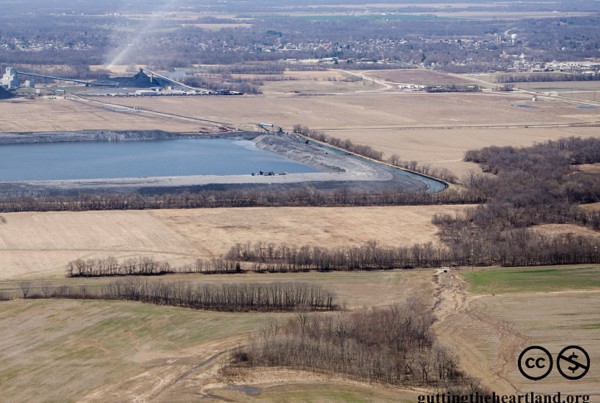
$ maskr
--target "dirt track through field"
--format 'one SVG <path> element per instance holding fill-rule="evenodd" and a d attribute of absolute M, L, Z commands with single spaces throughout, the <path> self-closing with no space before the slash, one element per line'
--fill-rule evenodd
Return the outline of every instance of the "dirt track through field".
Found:
<path fill-rule="evenodd" d="M 171 357 L 153 362 L 148 370 L 129 379 L 125 379 L 120 382 L 111 384 L 95 391 L 83 398 L 80 402 L 97 402 L 111 400 L 113 398 L 121 400 L 126 396 L 128 401 L 142 402 L 151 400 L 156 401 L 161 395 L 169 393 L 173 388 L 177 388 L 178 383 L 193 375 L 197 375 L 198 371 L 204 370 L 206 376 L 213 375 L 213 371 L 207 371 L 213 367 L 221 367 L 219 359 L 231 351 L 231 347 L 239 343 L 239 336 L 235 338 L 202 345 L 202 351 L 197 356 L 189 357 Z M 203 352 L 212 352 L 208 356 Z"/>
<path fill-rule="evenodd" d="M 480 378 L 483 384 L 492 388 L 497 392 L 507 393 L 522 392 L 507 376 L 507 372 L 511 370 L 515 356 L 527 340 L 526 336 L 519 333 L 508 323 L 473 309 L 469 304 L 479 296 L 467 295 L 466 290 L 466 282 L 448 268 L 448 272 L 438 269 L 433 276 L 433 281 L 436 286 L 434 295 L 435 299 L 434 312 L 438 320 L 434 326 L 435 330 L 441 341 L 457 354 L 461 368 L 471 375 Z M 483 338 L 486 341 L 488 353 L 496 356 L 487 358 L 480 356 L 482 349 L 478 348 L 477 342 Z"/>

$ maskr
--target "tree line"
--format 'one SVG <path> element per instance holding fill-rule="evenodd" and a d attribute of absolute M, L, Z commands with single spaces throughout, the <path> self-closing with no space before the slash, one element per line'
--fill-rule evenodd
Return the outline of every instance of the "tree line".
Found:
<path fill-rule="evenodd" d="M 379 245 L 375 240 L 360 245 L 329 248 L 307 245 L 276 244 L 271 242 L 235 243 L 224 256 L 210 260 L 196 259 L 194 263 L 174 266 L 166 262 L 159 262 L 149 257 L 131 258 L 120 261 L 113 257 L 72 261 L 67 266 L 67 277 L 155 276 L 180 273 L 227 274 L 254 272 L 285 273 L 289 272 L 324 271 L 381 270 L 475 265 L 480 266 L 529 266 L 571 264 L 600 263 L 600 239 L 570 234 L 548 235 L 527 228 L 503 229 L 492 228 L 483 236 L 473 236 L 473 230 L 465 218 L 439 213 L 432 221 L 441 228 L 440 236 L 445 244 L 439 245 L 428 243 L 388 247 Z M 464 224 L 462 230 L 456 230 L 456 222 Z"/>
<path fill-rule="evenodd" d="M 530 82 L 545 82 L 568 81 L 596 81 L 600 80 L 600 74 L 567 73 L 529 73 L 527 74 L 504 74 L 500 75 L 495 78 L 495 83 L 507 83 Z"/>
<path fill-rule="evenodd" d="M 257 335 L 251 337 L 247 346 L 238 349 L 232 353 L 233 366 L 251 367 L 284 367 L 324 373 L 338 373 L 360 381 L 376 382 L 398 386 L 416 386 L 437 387 L 452 392 L 480 390 L 479 382 L 464 375 L 458 368 L 457 358 L 442 347 L 436 344 L 431 328 L 434 318 L 430 311 L 422 311 L 409 304 L 367 309 L 335 315 L 300 315 L 284 324 L 273 322 L 264 327 Z"/>
<path fill-rule="evenodd" d="M 443 220 L 451 220 L 454 225 L 455 217 L 435 216 L 434 223 L 442 227 L 441 236 L 446 245 L 437 245 L 430 243 L 386 247 L 378 245 L 374 240 L 361 245 L 332 248 L 304 245 L 275 244 L 259 242 L 255 243 L 236 244 L 226 253 L 226 258 L 237 261 L 254 263 L 243 270 L 275 272 L 294 272 L 311 270 L 328 271 L 381 270 L 473 265 L 482 266 L 530 266 L 587 263 L 600 263 L 600 239 L 568 234 L 556 236 L 548 235 L 527 229 L 517 229 L 505 232 L 494 231 L 492 236 L 480 237 L 474 236 L 468 224 L 462 231 L 448 230 Z"/>
<path fill-rule="evenodd" d="M 433 193 L 384 189 L 376 191 L 366 191 L 355 189 L 320 189 L 309 185 L 298 188 L 277 190 L 258 187 L 255 189 L 207 190 L 193 191 L 176 189 L 162 194 L 151 194 L 135 192 L 129 193 L 104 193 L 100 191 L 92 193 L 81 193 L 74 195 L 48 195 L 41 191 L 41 195 L 29 196 L 19 195 L 25 191 L 21 188 L 4 191 L 6 196 L 0 199 L 0 213 L 31 211 L 71 211 L 163 209 L 237 207 L 350 206 L 422 205 L 439 204 L 476 204 L 486 201 L 479 195 L 460 190 L 446 190 L 442 192 Z"/>
<path fill-rule="evenodd" d="M 383 161 L 383 152 L 378 151 L 367 145 L 362 145 L 354 144 L 351 140 L 347 139 L 342 140 L 342 139 L 328 135 L 322 132 L 316 130 L 312 130 L 305 126 L 296 123 L 293 127 L 293 132 L 299 134 L 306 136 L 318 141 L 330 144 L 335 147 L 338 147 L 353 153 L 372 159 L 379 161 Z"/>
<path fill-rule="evenodd" d="M 213 285 L 209 284 L 193 284 L 185 281 L 167 282 L 137 278 L 128 278 L 110 282 L 100 287 L 72 286 L 55 286 L 45 283 L 33 290 L 30 282 L 21 282 L 22 298 L 98 299 L 103 300 L 124 300 L 195 309 L 236 312 L 257 311 L 263 312 L 286 311 L 324 311 L 335 310 L 339 307 L 334 293 L 316 285 L 295 282 L 277 283 L 249 283 Z"/>
<path fill-rule="evenodd" d="M 113 257 L 89 259 L 79 259 L 69 262 L 67 266 L 67 277 L 99 277 L 122 276 L 158 276 L 167 274 L 186 273 L 219 274 L 234 273 L 238 273 L 242 271 L 239 263 L 233 261 L 220 258 L 216 258 L 209 260 L 197 259 L 191 264 L 186 264 L 178 266 L 174 266 L 165 261 L 158 261 L 150 257 L 138 257 L 130 258 L 120 261 Z"/>
<path fill-rule="evenodd" d="M 467 85 L 447 84 L 442 85 L 429 85 L 425 87 L 425 91 L 429 93 L 439 93 L 458 92 L 462 93 L 467 92 L 482 92 L 481 87 L 477 85 Z"/>

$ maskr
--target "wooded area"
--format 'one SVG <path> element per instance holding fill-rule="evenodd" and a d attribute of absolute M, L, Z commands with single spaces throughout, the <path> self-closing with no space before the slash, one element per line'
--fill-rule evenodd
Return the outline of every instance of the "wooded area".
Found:
<path fill-rule="evenodd" d="M 332 316 L 300 315 L 284 324 L 274 322 L 262 329 L 259 334 L 251 338 L 248 346 L 236 350 L 232 355 L 233 365 L 254 367 L 267 366 L 283 367 L 327 373 L 339 373 L 361 381 L 376 382 L 399 386 L 416 386 L 437 387 L 453 393 L 481 391 L 478 381 L 465 376 L 458 368 L 457 357 L 435 343 L 434 336 L 430 328 L 434 320 L 432 313 L 407 305 L 366 309 Z"/>

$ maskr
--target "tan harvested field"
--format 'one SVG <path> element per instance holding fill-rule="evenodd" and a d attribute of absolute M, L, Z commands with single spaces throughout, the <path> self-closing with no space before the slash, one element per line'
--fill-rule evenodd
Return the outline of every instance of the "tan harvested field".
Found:
<path fill-rule="evenodd" d="M 214 395 L 234 401 L 306 401 L 307 396 L 312 401 L 414 401 L 416 395 L 427 391 L 404 390 L 363 384 L 335 376 L 327 376 L 280 369 L 219 373 L 220 361 L 211 362 L 195 370 L 196 366 L 243 341 L 244 335 L 254 331 L 273 318 L 284 319 L 294 314 L 235 314 L 202 312 L 124 302 L 19 300 L 0 303 L 0 359 L 4 360 L 0 374 L 0 393 L 20 401 L 40 398 L 41 394 L 84 401 L 131 400 L 135 398 L 163 402 L 204 398 Z M 569 383 L 554 372 L 545 382 L 529 382 L 519 374 L 516 363 L 519 353 L 529 345 L 544 345 L 554 354 L 569 344 L 581 345 L 589 352 L 593 363 L 600 359 L 598 326 L 600 317 L 596 307 L 600 301 L 600 291 L 595 289 L 565 290 L 537 292 L 523 290 L 496 294 L 473 294 L 466 291 L 466 284 L 455 272 L 434 274 L 434 270 L 400 271 L 380 272 L 265 274 L 203 276 L 175 276 L 167 281 L 184 279 L 206 283 L 300 281 L 318 284 L 335 291 L 350 308 L 396 303 L 415 299 L 434 308 L 440 322 L 435 326 L 442 343 L 450 347 L 468 373 L 481 379 L 497 393 L 551 393 L 592 394 L 592 401 L 600 395 L 600 374 L 592 369 L 583 381 Z M 53 280 L 52 284 L 100 284 L 111 279 L 79 279 L 75 280 Z M 0 289 L 13 292 L 19 289 L 19 281 L 3 281 Z M 33 382 L 45 385 L 40 388 L 23 387 Z M 29 337 L 34 328 L 37 337 Z M 432 283 L 432 275 L 440 278 Z"/>
<path fill-rule="evenodd" d="M 433 285 L 430 280 L 433 270 L 391 270 L 387 271 L 367 272 L 363 271 L 319 273 L 321 272 L 289 273 L 245 273 L 240 275 L 228 274 L 224 275 L 176 274 L 160 277 L 162 282 L 172 282 L 185 281 L 194 284 L 213 284 L 218 285 L 232 283 L 260 283 L 285 282 L 301 282 L 319 285 L 336 293 L 339 303 L 350 309 L 356 309 L 366 306 L 382 306 L 404 302 L 409 298 L 426 306 L 432 305 Z M 116 280 L 115 278 L 105 277 L 101 278 L 63 278 L 28 280 L 32 291 L 41 294 L 40 287 L 45 283 L 54 286 L 68 285 L 95 288 Z M 22 280 L 0 280 L 0 291 L 19 298 L 22 294 L 20 287 Z"/>
<path fill-rule="evenodd" d="M 517 295 L 488 296 L 475 301 L 471 306 L 473 310 L 495 320 L 500 325 L 507 326 L 519 341 L 513 347 L 512 354 L 504 357 L 494 353 L 494 349 L 489 349 L 487 356 L 483 354 L 485 364 L 498 366 L 505 358 L 510 358 L 501 374 L 505 377 L 505 381 L 514 385 L 518 391 L 524 392 L 553 393 L 558 392 L 574 394 L 591 394 L 594 400 L 600 398 L 600 373 L 592 369 L 580 382 L 567 381 L 555 370 L 542 382 L 531 382 L 524 378 L 516 367 L 517 358 L 522 350 L 530 345 L 542 345 L 555 355 L 568 345 L 577 345 L 583 347 L 590 355 L 592 366 L 600 360 L 600 312 L 596 308 L 600 302 L 600 291 L 594 291 L 543 293 L 524 293 Z"/>
<path fill-rule="evenodd" d="M 387 128 L 428 127 L 450 128 L 458 126 L 507 126 L 519 124 L 523 125 L 585 123 L 600 121 L 600 111 L 577 109 L 574 105 L 562 100 L 545 99 L 536 103 L 531 103 L 531 96 L 526 94 L 496 94 L 486 93 L 464 94 L 410 94 L 387 92 L 368 92 L 364 93 L 336 94 L 318 96 L 285 95 L 273 96 L 210 97 L 183 98 L 179 97 L 131 98 L 111 98 L 110 103 L 229 123 L 236 126 L 252 128 L 259 122 L 272 122 L 287 128 L 299 122 L 312 128 L 330 131 L 345 129 L 364 130 Z"/>
<path fill-rule="evenodd" d="M 571 93 L 562 93 L 561 96 L 565 98 L 573 99 L 573 100 L 582 102 L 582 108 L 596 108 L 596 109 L 600 107 L 600 95 L 595 91 L 576 91 Z"/>
<path fill-rule="evenodd" d="M 523 289 L 495 294 L 473 294 L 466 291 L 467 284 L 459 275 L 450 274 L 441 280 L 441 302 L 438 314 L 441 320 L 435 326 L 441 341 L 454 350 L 464 369 L 481 379 L 497 393 L 522 393 L 534 392 L 551 394 L 559 391 L 564 394 L 590 394 L 592 402 L 600 396 L 600 372 L 594 370 L 593 363 L 600 360 L 600 311 L 596 308 L 600 302 L 600 289 L 573 289 L 559 283 L 547 284 L 542 287 L 552 287 L 552 291 L 530 291 Z M 548 349 L 555 359 L 560 350 L 569 345 L 583 346 L 591 356 L 592 368 L 586 377 L 576 382 L 563 379 L 556 369 L 543 381 L 533 382 L 521 376 L 517 364 L 519 355 L 527 346 L 539 345 Z M 542 269 L 539 275 L 542 282 L 544 274 Z M 507 270 L 501 268 L 484 270 Z M 539 269 L 531 268 L 523 271 Z"/>
<path fill-rule="evenodd" d="M 372 82 L 372 80 L 356 80 L 352 74 L 337 70 L 326 70 L 324 71 L 286 71 L 276 80 L 265 79 L 260 89 L 264 96 L 268 96 L 288 94 L 295 94 L 303 96 L 312 95 L 326 95 L 350 93 L 376 91 L 383 90 L 384 86 Z M 261 75 L 253 76 L 253 79 L 262 80 Z"/>
<path fill-rule="evenodd" d="M 581 205 L 582 208 L 592 211 L 596 211 L 600 210 L 600 202 L 596 202 L 598 203 L 593 203 Z"/>
<path fill-rule="evenodd" d="M 446 74 L 429 70 L 421 69 L 408 69 L 404 70 L 379 70 L 369 71 L 367 75 L 374 77 L 390 82 L 395 83 L 426 85 L 451 84 L 464 85 L 473 84 L 472 80 L 455 75 Z"/>
<path fill-rule="evenodd" d="M 240 340 L 267 320 L 268 315 L 214 313 L 131 303 L 57 300 L 53 301 L 42 300 L 30 301 L 18 300 L 0 303 L 0 354 L 3 364 L 0 370 L 0 392 L 4 402 L 45 401 L 133 401 L 136 397 L 146 398 L 158 396 L 162 390 L 171 387 L 177 378 L 197 364 Z"/>
<path fill-rule="evenodd" d="M 324 374 L 316 374 L 304 371 L 281 369 L 276 370 L 264 368 L 250 370 L 242 370 L 231 375 L 231 379 L 250 386 L 250 387 L 227 385 L 212 385 L 205 389 L 222 400 L 252 402 L 366 402 L 413 403 L 417 401 L 419 395 L 426 392 L 412 389 L 405 390 L 357 382 L 339 376 Z"/>
<path fill-rule="evenodd" d="M 597 93 L 600 89 L 600 81 L 576 81 L 572 82 L 549 82 L 527 83 L 516 83 L 515 86 L 521 89 L 532 91 L 554 97 L 558 96 L 580 102 L 579 109 L 590 109 L 599 111 L 600 105 L 600 94 Z"/>
<path fill-rule="evenodd" d="M 437 242 L 436 228 L 430 221 L 435 213 L 461 211 L 462 206 L 403 206 L 396 207 L 334 208 L 251 208 L 86 212 L 12 213 L 1 214 L 0 229 L 0 278 L 63 276 L 68 262 L 80 258 L 152 256 L 176 264 L 190 262 L 197 258 L 213 258 L 225 253 L 233 244 L 256 241 L 333 247 L 349 245 L 358 245 L 373 239 L 384 245 L 409 245 L 414 243 Z"/>
<path fill-rule="evenodd" d="M 209 398 L 209 392 L 238 401 L 247 401 L 242 385 L 253 386 L 268 401 L 298 401 L 302 396 L 302 390 L 308 387 L 313 398 L 331 401 L 345 401 L 352 396 L 379 401 L 411 401 L 416 393 L 395 388 L 379 387 L 332 376 L 322 376 L 287 370 L 263 370 L 255 373 L 226 376 L 219 375 L 220 360 L 210 361 L 211 357 L 219 358 L 218 354 L 242 343 L 247 335 L 274 319 L 294 318 L 295 314 L 218 313 L 124 302 L 46 300 L 15 300 L 0 303 L 0 358 L 3 363 L 0 373 L 0 393 L 7 402 L 50 400 L 98 402 L 115 401 L 188 401 Z M 217 276 L 187 276 L 188 281 L 215 282 L 247 282 L 302 281 L 321 285 L 339 292 L 340 298 L 352 307 L 372 306 L 416 299 L 426 304 L 432 304 L 433 287 L 430 280 L 431 271 L 395 271 L 384 272 L 261 274 Z M 2 282 L 2 289 L 18 287 L 18 282 Z M 77 284 L 84 280 L 62 280 L 63 284 Z M 88 280 L 88 284 L 109 281 L 105 279 Z"/>
<path fill-rule="evenodd" d="M 114 112 L 66 99 L 43 99 L 31 100 L 19 99 L 14 101 L 0 102 L 0 131 L 5 132 L 65 131 L 88 130 L 151 130 L 160 129 L 170 131 L 198 131 L 203 126 L 197 123 L 174 121 L 167 121 L 161 118 Z"/>
<path fill-rule="evenodd" d="M 397 154 L 405 161 L 418 161 L 420 165 L 428 165 L 435 167 L 449 169 L 461 178 L 471 172 L 480 172 L 479 166 L 473 163 L 463 162 L 464 154 L 467 150 L 481 148 L 493 145 L 498 146 L 519 146 L 524 147 L 543 142 L 571 136 L 582 137 L 600 137 L 600 132 L 597 127 L 559 127 L 551 128 L 521 127 L 519 128 L 470 128 L 436 129 L 432 128 L 422 129 L 374 129 L 370 130 L 356 129 L 347 129 L 329 132 L 334 136 L 351 139 L 354 143 L 369 144 L 378 150 L 386 150 L 386 155 Z"/>
<path fill-rule="evenodd" d="M 579 165 L 575 168 L 581 172 L 588 174 L 593 174 L 595 175 L 600 174 L 600 164 L 581 164 L 583 165 Z"/>
<path fill-rule="evenodd" d="M 542 225 L 538 225 L 531 228 L 537 232 L 545 235 L 554 236 L 579 236 L 593 238 L 600 238 L 600 232 L 581 226 L 572 224 L 546 224 Z"/>
<path fill-rule="evenodd" d="M 265 82 L 261 89 L 264 95 L 273 95 L 294 94 L 302 96 L 320 96 L 325 95 L 350 93 L 362 91 L 372 91 L 381 89 L 380 85 L 361 81 L 351 82 L 344 81 L 344 79 L 338 80 L 319 80 L 311 81 L 307 80 L 295 81 L 273 81 Z"/>

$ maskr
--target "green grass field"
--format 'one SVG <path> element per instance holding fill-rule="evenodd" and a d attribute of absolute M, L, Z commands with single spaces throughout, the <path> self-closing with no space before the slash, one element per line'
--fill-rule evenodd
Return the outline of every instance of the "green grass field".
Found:
<path fill-rule="evenodd" d="M 375 402 L 415 402 L 418 396 L 417 392 L 401 391 L 392 389 L 353 385 L 343 385 L 326 382 L 321 383 L 293 384 L 273 386 L 265 388 L 257 387 L 253 394 L 247 394 L 240 390 L 235 390 L 224 388 L 211 390 L 212 395 L 217 396 L 225 401 L 270 402 L 339 402 L 352 403 Z"/>
<path fill-rule="evenodd" d="M 576 266 L 566 267 L 557 267 L 513 268 L 483 269 L 461 273 L 463 277 L 469 284 L 469 291 L 478 294 L 494 294 L 528 292 L 542 292 L 576 290 L 596 289 L 600 287 L 600 266 Z"/>

